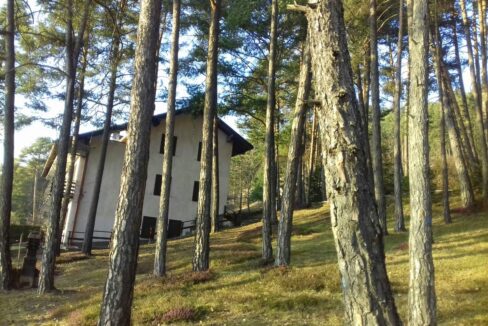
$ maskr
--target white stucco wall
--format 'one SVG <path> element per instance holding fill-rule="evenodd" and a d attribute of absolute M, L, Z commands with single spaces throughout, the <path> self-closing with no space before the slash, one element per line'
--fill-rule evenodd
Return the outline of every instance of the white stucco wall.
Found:
<path fill-rule="evenodd" d="M 176 115 L 175 126 L 175 135 L 177 139 L 176 153 L 173 157 L 172 182 L 170 196 L 170 206 L 169 219 L 188 221 L 195 218 L 197 203 L 192 201 L 193 188 L 194 182 L 199 180 L 200 163 L 197 159 L 198 147 L 201 140 L 202 116 L 197 117 L 187 114 Z M 125 144 L 115 141 L 110 141 L 108 148 L 103 178 L 102 182 L 95 226 L 95 231 L 112 231 L 117 200 L 119 192 L 125 146 Z M 86 161 L 84 181 L 80 178 L 77 186 L 83 185 L 76 214 L 76 205 L 69 211 L 64 233 L 75 230 L 77 237 L 83 237 L 88 213 L 91 204 L 96 171 L 100 155 L 101 137 L 92 138 L 90 145 L 90 151 Z M 159 208 L 159 196 L 154 195 L 154 190 L 156 175 L 161 174 L 163 154 L 159 153 L 161 138 L 164 130 L 165 120 L 151 130 L 150 153 L 143 211 L 143 216 L 157 217 Z M 229 183 L 228 185 L 232 147 L 232 142 L 227 142 L 227 135 L 219 129 L 219 172 L 220 188 L 219 213 L 223 213 L 228 193 Z M 108 236 L 105 234 L 96 232 L 94 236 Z M 83 164 L 79 164 L 81 172 Z"/>

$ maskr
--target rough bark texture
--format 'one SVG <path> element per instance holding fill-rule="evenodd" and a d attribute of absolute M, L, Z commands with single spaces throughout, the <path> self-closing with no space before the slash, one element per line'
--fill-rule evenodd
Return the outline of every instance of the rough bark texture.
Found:
<path fill-rule="evenodd" d="M 116 212 L 109 262 L 108 274 L 104 289 L 103 299 L 98 325 L 130 325 L 131 319 L 131 308 L 136 270 L 139 244 L 139 235 L 147 174 L 147 168 L 149 156 L 151 121 L 154 109 L 157 57 L 158 42 L 161 7 L 161 0 L 142 0 L 141 5 L 134 62 L 134 75 L 132 87 L 130 104 L 131 110 L 128 126 L 128 141 L 126 145 L 119 197 Z"/>
<path fill-rule="evenodd" d="M 409 157 L 410 201 L 411 214 L 409 239 L 410 271 L 409 294 L 408 298 L 409 316 L 408 320 L 410 326 L 423 325 L 436 325 L 436 304 L 433 261 L 432 254 L 432 218 L 429 171 L 428 115 L 427 105 L 428 69 L 427 59 L 428 53 L 428 0 L 408 0 L 408 26 L 410 62 L 409 67 L 410 80 L 409 103 L 410 108 L 408 125 L 409 131 L 409 152 L 416 154 Z"/>
<path fill-rule="evenodd" d="M 63 121 L 60 130 L 58 145 L 57 162 L 54 174 L 49 216 L 47 222 L 43 250 L 41 268 L 39 276 L 38 294 L 42 294 L 54 290 L 54 274 L 56 253 L 59 228 L 61 206 L 65 179 L 67 156 L 69 148 L 71 120 L 72 121 L 74 96 L 76 79 L 76 69 L 85 30 L 89 14 L 90 0 L 85 0 L 82 21 L 75 41 L 73 34 L 73 1 L 69 0 L 67 4 L 66 56 L 66 73 L 67 77 L 66 86 L 66 93 L 63 117 Z"/>
<path fill-rule="evenodd" d="M 14 126 L 15 94 L 15 50 L 14 46 L 15 34 L 15 25 L 14 0 L 7 0 L 7 28 L 5 38 L 6 51 L 5 70 L 5 89 L 4 126 L 3 148 L 4 152 L 2 168 L 2 174 L 0 178 L 0 282 L 0 290 L 9 290 L 11 281 L 11 260 L 9 238 L 9 233 L 12 204 L 13 174 L 14 176 Z"/>
<path fill-rule="evenodd" d="M 180 0 L 173 0 L 172 27 L 171 42 L 170 65 L 167 108 L 166 117 L 164 153 L 162 171 L 161 193 L 159 205 L 159 213 L 156 230 L 157 235 L 154 266 L 154 275 L 160 277 L 165 276 L 166 272 L 167 234 L 168 230 L 170 194 L 171 190 L 171 181 L 173 156 L 169 154 L 174 145 L 175 110 L 176 104 L 176 92 L 177 82 L 179 45 L 180 23 Z"/>
<path fill-rule="evenodd" d="M 219 26 L 221 0 L 210 0 L 211 10 L 211 19 L 209 31 L 209 39 L 207 61 L 205 100 L 203 116 L 202 137 L 202 147 L 199 192 L 197 212 L 194 253 L 193 258 L 193 271 L 205 271 L 209 269 L 209 239 L 211 219 L 211 196 L 212 174 L 212 159 L 213 153 L 212 149 L 213 121 L 216 113 L 217 99 L 217 70 Z"/>
<path fill-rule="evenodd" d="M 480 70 L 478 71 L 479 77 L 481 80 L 481 88 L 482 108 L 484 119 L 484 129 L 485 137 L 488 137 L 488 90 L 487 61 L 487 57 L 486 50 L 487 52 L 486 39 L 486 19 L 485 15 L 486 13 L 485 0 L 477 0 L 478 12 L 479 29 L 480 61 Z"/>
<path fill-rule="evenodd" d="M 386 217 L 386 204 L 384 190 L 382 153 L 381 146 L 381 131 L 380 118 L 381 116 L 379 98 L 379 81 L 378 58 L 377 31 L 377 25 L 376 0 L 370 0 L 370 36 L 371 58 L 371 97 L 372 127 L 371 155 L 374 183 L 374 189 L 377 206 L 379 222 L 383 233 L 388 235 Z"/>
<path fill-rule="evenodd" d="M 276 257 L 275 262 L 275 266 L 286 266 L 290 264 L 291 241 L 292 222 L 295 194 L 300 157 L 302 153 L 301 148 L 303 145 L 303 137 L 308 98 L 310 93 L 311 83 L 311 63 L 309 43 L 307 38 L 303 47 L 303 53 L 300 71 L 298 91 L 291 130 L 290 140 L 283 192 L 281 207 L 281 216 L 278 227 L 278 240 Z"/>
<path fill-rule="evenodd" d="M 271 34 L 268 65 L 268 83 L 267 88 L 268 94 L 266 112 L 265 158 L 264 163 L 263 198 L 262 240 L 262 258 L 264 262 L 272 262 L 273 258 L 272 245 L 272 223 L 276 218 L 276 172 L 275 149 L 274 129 L 275 121 L 274 114 L 276 104 L 275 91 L 276 59 L 277 30 L 278 10 L 278 0 L 272 0 L 271 7 Z"/>
<path fill-rule="evenodd" d="M 217 115 L 215 115 L 213 124 L 214 126 L 213 130 L 212 159 L 212 188 L 211 192 L 212 196 L 211 201 L 211 232 L 214 233 L 219 230 L 218 218 L 219 220 L 219 155 L 218 132 L 218 122 Z M 240 212 L 242 209 L 242 187 L 241 185 L 240 206 Z"/>
<path fill-rule="evenodd" d="M 65 190 L 62 202 L 59 227 L 57 239 L 57 256 L 61 255 L 60 254 L 62 233 L 64 226 L 69 204 L 71 200 L 70 195 L 72 188 L 76 158 L 76 149 L 78 145 L 78 139 L 81 120 L 81 112 L 83 107 L 85 76 L 87 64 L 88 48 L 88 43 L 86 39 L 84 46 L 82 64 L 82 68 L 80 73 L 79 88 L 77 103 L 74 119 L 74 123 L 72 135 L 71 146 L 69 155 L 70 159 L 69 164 Z"/>
<path fill-rule="evenodd" d="M 325 170 L 328 196 L 331 203 L 331 222 L 338 258 L 345 304 L 345 323 L 349 325 L 400 325 L 386 270 L 381 229 L 377 223 L 378 217 L 373 194 L 368 184 L 364 128 L 362 127 L 353 85 L 351 65 L 348 49 L 343 13 L 342 0 L 326 0 L 320 2 L 315 9 L 307 9 L 308 24 L 311 46 L 312 64 L 317 96 L 323 106 L 318 112 L 321 133 L 322 155 Z"/>
<path fill-rule="evenodd" d="M 398 33 L 397 52 L 395 79 L 394 113 L 395 115 L 395 132 L 394 155 L 394 186 L 395 208 L 395 230 L 398 232 L 405 231 L 405 226 L 402 199 L 402 172 L 401 127 L 401 103 L 400 103 L 402 91 L 402 82 L 401 78 L 402 74 L 401 69 L 403 39 L 404 11 L 403 0 L 400 0 L 399 11 L 399 17 L 398 21 L 399 27 Z"/>
<path fill-rule="evenodd" d="M 485 133 L 483 132 L 484 128 L 484 122 L 481 104 L 481 95 L 477 81 L 478 80 L 476 66 L 473 53 L 473 48 L 471 40 L 471 32 L 470 23 L 467 14 L 465 0 L 460 0 L 460 4 L 466 43 L 468 58 L 468 62 L 472 86 L 472 91 L 474 92 L 475 100 L 475 109 L 477 117 L 477 124 L 480 131 L 480 155 L 482 175 L 482 191 L 484 201 L 488 200 L 488 153 Z"/>
<path fill-rule="evenodd" d="M 117 76 L 120 57 L 120 45 L 121 39 L 120 30 L 122 26 L 121 18 L 119 18 L 121 13 L 125 12 L 126 1 L 122 1 L 118 8 L 119 12 L 117 24 L 113 32 L 114 36 L 111 52 L 110 73 L 109 91 L 108 94 L 103 131 L 100 156 L 97 166 L 97 172 L 95 178 L 93 192 L 93 197 L 91 202 L 87 220 L 82 248 L 82 252 L 87 255 L 91 255 L 94 231 L 100 191 L 103 178 L 107 150 L 111 132 L 111 124 L 113 107 L 114 105 L 115 93 L 117 86 Z"/>

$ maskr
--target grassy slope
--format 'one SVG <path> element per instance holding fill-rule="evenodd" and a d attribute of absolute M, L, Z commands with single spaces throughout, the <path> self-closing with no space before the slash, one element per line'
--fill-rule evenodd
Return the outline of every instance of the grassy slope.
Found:
<path fill-rule="evenodd" d="M 206 277 L 190 275 L 192 242 L 191 238 L 171 242 L 169 250 L 170 276 L 164 280 L 155 279 L 150 275 L 154 245 L 141 246 L 133 312 L 134 324 L 156 324 L 164 313 L 172 309 L 185 307 L 194 309 L 197 314 L 194 321 L 209 325 L 270 325 L 341 325 L 342 313 L 341 297 L 334 245 L 327 216 L 328 208 L 324 208 L 303 210 L 296 213 L 292 253 L 293 267 L 289 269 L 264 268 L 260 266 L 260 225 L 255 224 L 223 232 L 212 238 L 211 259 L 212 273 Z M 467 215 L 453 214 L 454 224 L 443 225 L 439 206 L 435 206 L 434 233 L 435 240 L 434 249 L 439 325 L 488 325 L 488 212 Z M 98 251 L 94 259 L 69 262 L 70 256 L 63 257 L 69 261 L 60 264 L 57 285 L 61 292 L 40 299 L 32 289 L 0 295 L 0 324 L 57 323 L 75 325 L 92 325 L 96 323 L 106 269 L 108 251 Z M 386 239 L 386 250 L 388 270 L 396 296 L 398 309 L 405 321 L 407 308 L 408 270 L 407 234 L 393 234 Z"/>

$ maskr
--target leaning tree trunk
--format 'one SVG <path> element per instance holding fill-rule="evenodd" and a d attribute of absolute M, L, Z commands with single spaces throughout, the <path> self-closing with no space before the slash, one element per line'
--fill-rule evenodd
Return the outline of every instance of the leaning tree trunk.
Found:
<path fill-rule="evenodd" d="M 469 142 L 470 150 L 474 155 L 476 164 L 479 165 L 479 157 L 477 152 L 475 148 L 474 135 L 471 118 L 464 83 L 463 73 L 459 51 L 459 46 L 457 34 L 457 30 L 455 20 L 453 20 L 453 40 L 455 52 L 455 65 L 458 75 L 459 87 L 463 108 L 461 117 L 467 122 L 467 135 Z"/>
<path fill-rule="evenodd" d="M 7 28 L 5 38 L 6 51 L 5 66 L 5 96 L 4 119 L 3 124 L 4 130 L 3 149 L 4 151 L 3 156 L 2 173 L 0 179 L 0 282 L 0 290 L 9 290 L 11 282 L 11 272 L 12 268 L 11 263 L 9 236 L 10 223 L 12 204 L 12 196 L 14 169 L 14 128 L 15 94 L 15 21 L 14 0 L 7 0 Z"/>
<path fill-rule="evenodd" d="M 410 63 L 409 68 L 410 81 L 409 102 L 409 152 L 416 154 L 409 157 L 410 203 L 411 214 L 410 219 L 409 245 L 410 263 L 410 276 L 408 300 L 409 315 L 408 320 L 410 326 L 423 325 L 436 325 L 436 304 L 434 274 L 434 267 L 432 255 L 432 214 L 430 188 L 428 126 L 428 109 L 427 102 L 428 80 L 428 35 L 429 31 L 428 22 L 428 0 L 408 0 L 408 26 Z"/>
<path fill-rule="evenodd" d="M 214 233 L 219 231 L 219 155 L 218 132 L 218 119 L 216 113 L 215 115 L 213 123 L 214 128 L 213 129 L 212 160 L 212 172 L 211 209 L 211 232 Z M 242 188 L 241 186 L 240 203 L 240 210 L 242 210 Z"/>
<path fill-rule="evenodd" d="M 166 275 L 166 264 L 167 244 L 169 213 L 169 203 L 171 188 L 171 180 L 173 156 L 170 154 L 174 144 L 175 113 L 176 103 L 176 95 L 178 66 L 179 39 L 180 29 L 180 0 L 173 0 L 173 7 L 172 29 L 171 42 L 170 67 L 169 79 L 167 108 L 166 119 L 164 153 L 162 171 L 161 194 L 159 206 L 159 213 L 156 233 L 157 237 L 153 275 L 161 277 Z"/>
<path fill-rule="evenodd" d="M 126 145 L 119 197 L 115 217 L 107 280 L 106 280 L 98 325 L 131 325 L 131 308 L 136 270 L 139 245 L 139 235 L 146 182 L 150 139 L 151 121 L 154 110 L 157 74 L 157 56 L 161 6 L 161 0 L 142 0 L 141 5 L 134 62 L 135 70 L 131 94 L 131 111 L 128 124 L 128 140 Z"/>
<path fill-rule="evenodd" d="M 323 160 L 325 166 L 328 197 L 331 203 L 330 215 L 342 281 L 345 307 L 345 323 L 349 325 L 401 325 L 397 312 L 386 269 L 384 254 L 382 232 L 377 223 L 378 217 L 373 194 L 368 183 L 365 147 L 365 131 L 360 122 L 360 115 L 353 85 L 351 64 L 348 49 L 342 2 L 335 0 L 326 0 L 318 3 L 315 8 L 296 6 L 290 6 L 306 12 L 311 43 L 312 65 L 316 93 L 323 106 L 318 110 Z"/>
<path fill-rule="evenodd" d="M 276 63 L 277 32 L 278 8 L 278 0 L 272 0 L 271 9 L 271 34 L 268 67 L 268 83 L 267 88 L 268 94 L 266 112 L 265 158 L 264 163 L 263 198 L 262 240 L 262 260 L 267 263 L 271 262 L 273 258 L 272 245 L 272 222 L 276 220 L 276 186 L 277 182 L 276 173 L 275 148 L 274 129 L 275 120 L 274 113 L 276 104 L 275 91 Z"/>
<path fill-rule="evenodd" d="M 211 19 L 209 33 L 206 80 L 205 100 L 203 116 L 202 139 L 202 156 L 199 183 L 199 190 L 197 211 L 194 254 L 193 257 L 193 271 L 205 271 L 209 269 L 209 236 L 211 224 L 211 203 L 212 169 L 212 159 L 213 153 L 212 149 L 213 127 L 213 122 L 216 114 L 217 100 L 217 71 L 219 28 L 220 10 L 221 0 L 210 0 L 211 10 Z"/>
<path fill-rule="evenodd" d="M 383 174 L 383 168 L 381 144 L 381 127 L 380 120 L 381 116 L 379 98 L 379 80 L 378 57 L 377 30 L 377 15 L 376 0 L 370 0 L 370 32 L 371 54 L 371 93 L 372 115 L 372 145 L 371 154 L 374 183 L 374 189 L 378 212 L 379 223 L 384 234 L 388 234 L 386 218 L 386 204 L 384 191 Z"/>
<path fill-rule="evenodd" d="M 83 243 L 82 248 L 82 252 L 86 255 L 91 255 L 94 231 L 100 192 L 105 165 L 107 150 L 110 138 L 111 130 L 110 131 L 115 96 L 115 92 L 117 87 L 117 79 L 118 67 L 120 59 L 120 47 L 121 37 L 120 30 L 122 27 L 122 19 L 119 17 L 113 32 L 114 36 L 111 52 L 110 73 L 109 89 L 102 138 L 101 142 L 100 157 L 98 162 L 94 184 L 92 193 L 93 195 L 88 214 Z M 124 0 L 119 4 L 118 9 L 120 14 L 125 12 L 127 2 Z"/>
<path fill-rule="evenodd" d="M 398 34 L 396 67 L 395 80 L 394 112 L 395 118 L 395 133 L 394 156 L 394 185 L 395 207 L 395 230 L 398 232 L 405 231 L 405 226 L 403 210 L 402 195 L 402 159 L 401 152 L 402 154 L 401 145 L 401 105 L 402 83 L 401 76 L 402 78 L 401 67 L 402 55 L 403 39 L 404 11 L 403 0 L 400 0 L 399 9 L 399 18 L 398 22 L 399 26 Z"/>
<path fill-rule="evenodd" d="M 66 57 L 66 73 L 67 77 L 66 86 L 66 93 L 63 120 L 60 130 L 58 145 L 57 162 L 53 180 L 51 208 L 47 222 L 39 279 L 38 293 L 41 294 L 54 290 L 54 274 L 57 243 L 57 236 L 59 231 L 60 213 L 63 194 L 67 161 L 70 139 L 70 130 L 73 111 L 73 107 L 76 77 L 76 69 L 82 44 L 83 37 L 88 19 L 91 0 L 86 0 L 84 4 L 84 10 L 78 34 L 75 41 L 73 35 L 73 1 L 69 0 L 67 4 Z"/>
<path fill-rule="evenodd" d="M 81 120 L 81 114 L 83 106 L 85 78 L 87 64 L 88 50 L 88 41 L 85 39 L 82 68 L 80 74 L 79 89 L 76 109 L 74 119 L 74 125 L 72 135 L 71 146 L 69 155 L 70 159 L 69 163 L 65 189 L 61 207 L 60 220 L 57 241 L 58 241 L 56 253 L 59 257 L 61 250 L 61 241 L 68 208 L 74 175 L 74 172 L 76 160 L 76 151 L 78 144 L 78 139 Z"/>
<path fill-rule="evenodd" d="M 471 39 L 471 30 L 469 20 L 467 14 L 465 0 L 460 0 L 460 4 L 462 16 L 464 32 L 465 33 L 466 45 L 468 56 L 468 61 L 472 86 L 472 91 L 474 92 L 475 100 L 475 109 L 477 116 L 477 124 L 480 131 L 480 153 L 482 176 L 482 193 L 484 202 L 488 200 L 488 152 L 486 138 L 484 131 L 484 122 L 481 104 L 481 94 L 480 94 L 476 68 L 474 60 L 473 49 Z"/>
<path fill-rule="evenodd" d="M 275 266 L 286 266 L 290 264 L 291 238 L 292 224 L 294 201 L 299 163 L 302 152 L 304 127 L 307 108 L 307 101 L 309 97 L 311 86 L 311 66 L 310 49 L 307 38 L 304 45 L 299 80 L 298 92 L 292 125 L 285 178 L 281 208 L 281 216 L 278 227 L 278 240 Z"/>

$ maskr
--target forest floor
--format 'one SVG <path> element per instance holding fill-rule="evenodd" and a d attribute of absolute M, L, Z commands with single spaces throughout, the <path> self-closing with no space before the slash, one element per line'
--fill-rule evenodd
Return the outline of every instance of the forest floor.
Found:
<path fill-rule="evenodd" d="M 169 276 L 164 279 L 156 279 L 151 274 L 153 263 L 154 245 L 141 245 L 132 316 L 134 325 L 154 325 L 172 322 L 183 325 L 196 323 L 206 325 L 341 325 L 343 314 L 342 298 L 335 252 L 328 214 L 328 207 L 296 211 L 292 243 L 292 267 L 287 269 L 263 267 L 260 262 L 260 247 L 261 225 L 257 223 L 221 232 L 211 238 L 211 272 L 201 274 L 191 273 L 193 238 L 171 241 L 169 247 Z M 453 224 L 443 224 L 441 208 L 437 201 L 434 207 L 434 253 L 439 325 L 488 325 L 488 212 L 468 213 L 453 209 Z M 107 266 L 108 250 L 98 250 L 93 258 L 87 259 L 76 253 L 63 254 L 57 269 L 56 285 L 60 291 L 40 298 L 34 290 L 12 291 L 8 294 L 0 294 L 0 325 L 54 324 L 59 325 L 96 325 Z M 406 321 L 408 281 L 408 234 L 390 232 L 385 244 L 388 271 L 401 317 Z M 452 201 L 452 208 L 459 206 L 455 196 Z"/>

